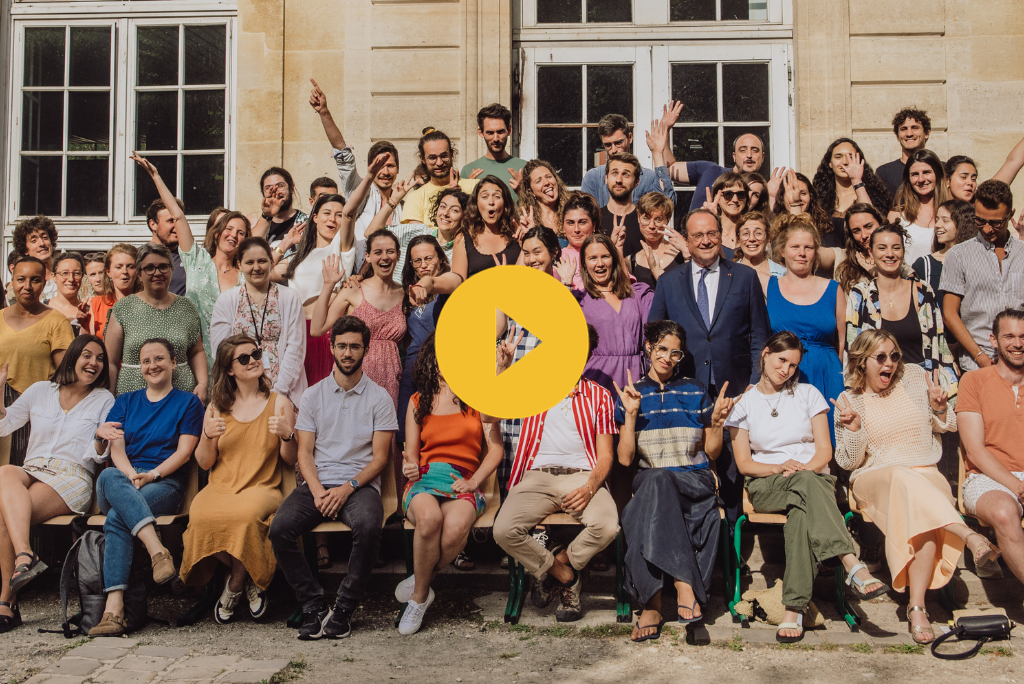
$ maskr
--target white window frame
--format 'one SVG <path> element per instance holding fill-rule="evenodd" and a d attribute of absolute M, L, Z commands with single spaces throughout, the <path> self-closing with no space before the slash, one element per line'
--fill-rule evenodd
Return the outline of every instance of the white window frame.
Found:
<path fill-rule="evenodd" d="M 110 144 L 111 172 L 109 211 L 108 217 L 52 217 L 61 232 L 60 247 L 101 247 L 120 240 L 137 242 L 148 233 L 145 217 L 132 217 L 134 194 L 132 162 L 128 157 L 134 140 L 134 112 L 136 64 L 133 25 L 210 24 L 223 23 L 227 26 L 225 129 L 225 206 L 233 207 L 235 187 L 235 119 L 237 72 L 237 3 L 233 0 L 205 0 L 195 2 L 180 0 L 176 2 L 156 1 L 143 3 L 89 2 L 15 3 L 11 8 L 13 37 L 8 65 L 10 86 L 7 95 L 10 114 L 6 132 L 8 139 L 8 155 L 3 162 L 7 170 L 8 185 L 7 200 L 0 208 L 4 211 L 4 255 L 9 250 L 13 228 L 19 220 L 17 204 L 20 200 L 21 106 L 24 65 L 24 28 L 35 26 L 114 25 L 114 57 L 116 64 L 128 66 L 115 70 L 111 104 L 113 121 Z M 206 215 L 190 215 L 191 222 L 203 231 Z"/>
<path fill-rule="evenodd" d="M 538 24 L 537 19 L 537 3 L 545 0 L 521 0 L 521 28 L 527 29 L 587 26 L 588 30 L 599 29 L 603 27 L 618 27 L 634 25 L 648 25 L 667 28 L 670 33 L 684 26 L 696 26 L 706 31 L 708 27 L 719 26 L 730 28 L 741 26 L 762 26 L 766 24 L 792 24 L 792 0 L 766 0 L 768 20 L 747 20 L 680 22 L 670 22 L 670 0 L 633 0 L 632 23 L 626 23 L 589 23 L 585 22 L 585 6 L 582 22 L 561 24 L 551 23 Z M 721 0 L 717 0 L 716 15 L 720 16 Z"/>

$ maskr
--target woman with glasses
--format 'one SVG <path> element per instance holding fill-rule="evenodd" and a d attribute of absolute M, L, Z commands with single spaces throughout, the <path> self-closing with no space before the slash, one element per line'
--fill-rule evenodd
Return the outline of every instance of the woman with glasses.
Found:
<path fill-rule="evenodd" d="M 807 214 L 780 216 L 778 224 L 779 232 L 775 240 L 775 253 L 779 255 L 786 269 L 785 276 L 769 280 L 766 300 L 772 334 L 791 330 L 801 341 L 805 349 L 799 369 L 799 381 L 813 386 L 827 399 L 834 399 L 843 391 L 842 362 L 846 328 L 846 297 L 836 281 L 814 275 L 821 239 Z"/>
<path fill-rule="evenodd" d="M 942 269 L 946 256 L 952 247 L 975 237 L 978 233 L 974 207 L 970 202 L 959 199 L 950 199 L 940 205 L 936 212 L 935 231 L 931 254 L 917 259 L 913 264 L 913 271 L 919 279 L 929 284 L 934 292 L 938 294 Z"/>
<path fill-rule="evenodd" d="M 215 623 L 226 624 L 233 619 L 240 602 L 254 619 L 262 617 L 268 608 L 266 593 L 277 567 L 268 534 L 271 519 L 283 500 L 281 488 L 283 467 L 294 467 L 297 461 L 297 443 L 294 439 L 295 409 L 287 397 L 272 390 L 257 340 L 244 334 L 234 334 L 219 343 L 210 404 L 204 416 L 203 433 L 195 453 L 199 466 L 210 471 L 209 484 L 197 494 L 190 507 L 188 527 L 183 538 L 181 576 L 186 585 L 203 586 L 212 580 L 219 564 L 229 567 L 229 574 L 214 610 Z"/>
<path fill-rule="evenodd" d="M 92 298 L 90 305 L 92 317 L 91 323 L 92 333 L 103 339 L 110 309 L 123 298 L 139 291 L 142 285 L 136 266 L 137 248 L 132 245 L 121 243 L 113 246 L 104 256 L 104 268 L 101 292 Z"/>
<path fill-rule="evenodd" d="M 762 289 L 766 297 L 770 278 L 774 277 L 778 278 L 784 276 L 786 272 L 785 267 L 768 258 L 768 251 L 769 241 L 768 232 L 769 220 L 766 214 L 759 211 L 751 211 L 744 214 L 737 223 L 738 239 L 738 246 L 733 261 L 749 266 L 755 270 L 761 283 Z"/>
<path fill-rule="evenodd" d="M 717 507 L 717 482 L 710 463 L 722 452 L 724 423 L 737 399 L 726 399 L 724 385 L 714 405 L 702 383 L 691 378 L 677 377 L 677 369 L 685 354 L 685 331 L 674 321 L 652 321 L 644 326 L 644 349 L 651 365 L 647 375 L 634 384 L 630 373 L 625 387 L 614 386 L 619 397 L 614 416 L 619 427 L 618 460 L 623 467 L 630 467 L 636 458 L 639 468 L 632 484 L 633 495 L 620 516 L 627 545 L 625 560 L 625 584 L 643 609 L 630 637 L 634 643 L 659 638 L 662 629 L 662 589 L 666 576 L 673 580 L 677 594 L 677 619 L 682 625 L 702 621 L 701 605 L 709 601 L 711 580 L 719 541 L 720 519 Z"/>
<path fill-rule="evenodd" d="M 640 251 L 626 256 L 631 272 L 637 281 L 645 284 L 653 290 L 656 286 L 657 281 L 663 273 L 685 263 L 688 252 L 685 239 L 671 227 L 673 202 L 661 193 L 652 192 L 644 194 L 637 203 L 638 220 L 642 241 Z"/>
<path fill-rule="evenodd" d="M 82 289 L 85 266 L 85 261 L 78 252 L 64 252 L 57 255 L 54 260 L 54 273 L 57 286 L 57 295 L 50 300 L 49 306 L 62 312 L 71 324 L 76 337 L 82 332 L 90 329 L 91 319 L 90 308 L 88 300 L 80 300 L 79 295 Z"/>
<path fill-rule="evenodd" d="M 803 640 L 802 616 L 809 603 L 818 564 L 836 558 L 847 571 L 847 585 L 859 600 L 871 600 L 886 593 L 889 587 L 872 576 L 855 554 L 855 546 L 836 503 L 835 488 L 836 478 L 828 473 L 832 452 L 827 421 L 829 405 L 814 386 L 798 382 L 804 348 L 800 340 L 793 332 L 784 331 L 773 335 L 767 341 L 760 360 L 761 376 L 755 387 L 745 392 L 736 404 L 727 420 L 737 469 L 745 478 L 745 487 L 753 508 L 756 512 L 785 514 L 787 518 L 784 530 L 786 563 L 783 578 L 782 597 L 785 613 L 776 635 L 777 642 L 791 643 Z"/>
<path fill-rule="evenodd" d="M 888 218 L 889 222 L 899 221 L 908 234 L 907 262 L 911 264 L 921 257 L 929 255 L 933 240 L 937 208 L 950 198 L 943 165 L 935 153 L 926 149 L 919 149 L 910 154 L 904 168 L 903 181 L 896 193 Z"/>
<path fill-rule="evenodd" d="M 396 274 L 404 273 L 407 252 L 412 240 L 420 236 L 439 236 L 440 224 L 437 229 L 420 222 L 400 223 L 394 226 L 389 226 L 390 217 L 397 206 L 408 193 L 420 185 L 414 177 L 406 181 L 399 181 L 394 184 L 391 197 L 383 203 L 380 210 L 372 219 L 366 229 L 365 235 L 370 235 L 382 229 L 388 229 L 399 239 L 400 249 L 395 269 Z M 436 221 L 441 213 L 441 203 L 444 203 L 444 215 L 440 218 L 445 224 L 447 242 L 454 244 L 454 238 L 461 220 L 461 212 L 460 199 L 453 194 L 454 190 L 449 188 L 439 193 L 432 202 L 431 214 Z M 450 230 L 453 217 L 455 222 L 454 230 Z M 453 212 L 453 203 L 460 207 Z M 458 190 L 468 201 L 468 195 Z M 365 266 L 362 273 L 366 273 Z M 446 201 L 441 195 L 448 198 Z"/>
<path fill-rule="evenodd" d="M 207 390 L 207 362 L 202 340 L 200 319 L 197 309 L 191 300 L 169 292 L 172 265 L 171 254 L 165 246 L 157 243 L 147 243 L 138 248 L 136 264 L 143 286 L 140 292 L 124 297 L 111 308 L 104 338 L 111 367 L 111 383 L 117 395 L 143 389 L 146 384 L 139 357 L 144 341 L 154 338 L 167 339 L 173 346 L 176 360 L 172 380 L 175 388 L 191 392 L 205 401 Z"/>
<path fill-rule="evenodd" d="M 894 336 L 888 330 L 868 330 L 859 335 L 849 348 L 846 378 L 848 388 L 835 403 L 836 463 L 850 473 L 852 496 L 863 511 L 886 535 L 885 551 L 894 590 L 902 592 L 909 588 L 908 627 L 914 641 L 925 645 L 935 639 L 925 607 L 925 590 L 945 587 L 954 573 L 965 544 L 971 550 L 976 564 L 997 558 L 1000 552 L 983 536 L 972 531 L 959 516 L 949 485 L 936 466 L 942 454 L 941 433 L 956 431 L 956 417 L 936 370 L 928 372 L 916 365 L 907 363 Z"/>
<path fill-rule="evenodd" d="M 733 171 L 728 171 L 717 178 L 711 188 L 707 189 L 707 200 L 704 204 L 704 208 L 718 215 L 721 221 L 723 253 L 727 259 L 732 259 L 737 246 L 737 224 L 741 216 L 748 211 L 750 205 L 749 198 L 749 189 L 741 174 Z"/>

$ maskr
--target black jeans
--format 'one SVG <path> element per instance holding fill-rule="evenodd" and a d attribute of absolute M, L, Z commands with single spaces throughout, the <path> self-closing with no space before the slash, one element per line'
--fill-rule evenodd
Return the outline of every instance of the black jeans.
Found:
<path fill-rule="evenodd" d="M 282 503 L 271 524 L 269 536 L 277 562 L 302 606 L 303 612 L 309 612 L 324 605 L 323 588 L 315 578 L 298 544 L 299 537 L 321 523 L 329 521 L 317 509 L 308 485 L 304 483 L 293 491 Z M 369 577 L 379 553 L 383 521 L 383 509 L 379 494 L 372 486 L 361 488 L 351 495 L 340 511 L 339 520 L 352 528 L 352 544 L 347 575 L 340 585 L 335 607 L 336 612 L 350 615 L 362 600 Z"/>

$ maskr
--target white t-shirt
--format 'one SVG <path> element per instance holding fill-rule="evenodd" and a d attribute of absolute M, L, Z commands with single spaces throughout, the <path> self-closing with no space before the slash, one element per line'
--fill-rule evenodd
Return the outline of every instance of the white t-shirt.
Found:
<path fill-rule="evenodd" d="M 531 468 L 552 467 L 579 468 L 585 470 L 592 470 L 587 458 L 584 444 L 575 423 L 571 397 L 567 397 L 547 412 L 543 422 L 543 429 L 538 451 Z"/>
<path fill-rule="evenodd" d="M 756 387 L 746 392 L 736 404 L 726 422 L 726 427 L 748 430 L 753 461 L 763 464 L 780 465 L 791 459 L 806 464 L 814 457 L 815 447 L 811 421 L 812 417 L 828 411 L 829 406 L 823 396 L 812 384 L 799 383 L 792 394 L 787 391 L 765 396 Z M 771 415 L 773 408 L 778 412 L 777 418 Z"/>
<path fill-rule="evenodd" d="M 920 226 L 915 223 L 909 223 L 904 219 L 900 219 L 900 223 L 907 231 L 910 241 L 905 247 L 905 253 L 904 262 L 907 264 L 913 264 L 919 258 L 929 255 L 932 251 L 932 243 L 934 236 L 934 229 Z"/>

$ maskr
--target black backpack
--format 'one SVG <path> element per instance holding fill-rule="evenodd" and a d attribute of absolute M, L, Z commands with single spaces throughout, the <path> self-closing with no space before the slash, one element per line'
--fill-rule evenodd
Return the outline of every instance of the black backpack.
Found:
<path fill-rule="evenodd" d="M 61 573 L 60 594 L 63 623 L 60 630 L 67 639 L 82 634 L 88 634 L 89 630 L 101 621 L 106 601 L 103 578 L 103 562 L 105 539 L 103 533 L 93 530 L 87 530 L 70 547 Z M 147 621 L 147 597 L 145 583 L 132 573 L 124 596 L 125 616 L 128 632 L 142 627 Z M 79 595 L 80 609 L 78 614 L 68 617 L 69 598 L 74 585 Z"/>

